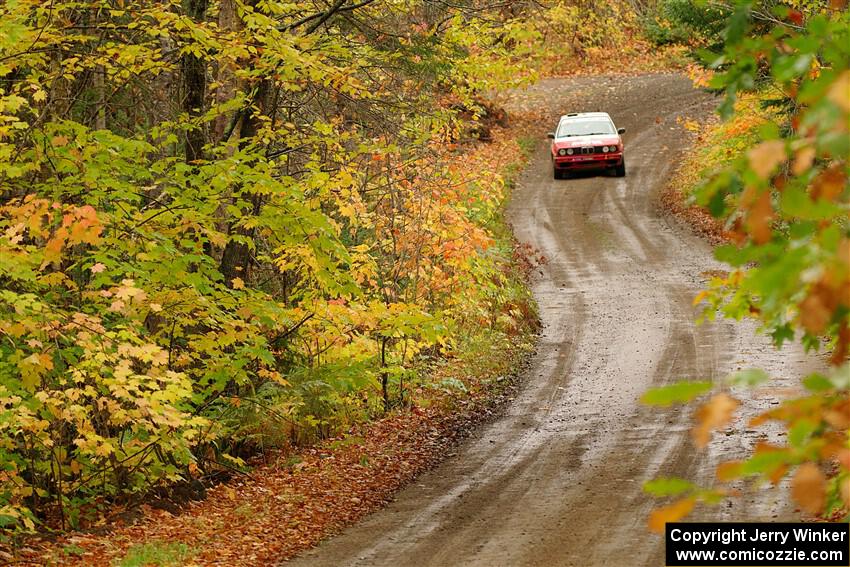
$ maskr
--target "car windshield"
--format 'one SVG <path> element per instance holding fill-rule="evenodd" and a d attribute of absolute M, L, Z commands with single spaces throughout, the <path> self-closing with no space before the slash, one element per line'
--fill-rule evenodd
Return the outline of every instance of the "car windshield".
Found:
<path fill-rule="evenodd" d="M 595 135 L 596 134 L 614 134 L 615 130 L 613 124 L 608 120 L 569 120 L 561 123 L 558 129 L 557 138 L 565 137 Z"/>

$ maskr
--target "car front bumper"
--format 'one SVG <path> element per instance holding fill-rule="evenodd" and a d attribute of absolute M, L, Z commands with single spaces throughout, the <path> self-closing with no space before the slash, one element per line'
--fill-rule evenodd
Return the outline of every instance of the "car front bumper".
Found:
<path fill-rule="evenodd" d="M 567 156 L 553 156 L 553 163 L 555 168 L 559 170 L 564 170 L 601 168 L 616 167 L 623 163 L 623 153 L 606 154 L 591 154 Z"/>

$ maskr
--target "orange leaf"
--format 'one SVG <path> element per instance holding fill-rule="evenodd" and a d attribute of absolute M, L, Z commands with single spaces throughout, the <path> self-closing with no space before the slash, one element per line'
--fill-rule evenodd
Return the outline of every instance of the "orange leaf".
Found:
<path fill-rule="evenodd" d="M 792 480 L 792 495 L 802 509 L 811 514 L 818 514 L 822 512 L 826 501 L 826 478 L 822 471 L 814 463 L 805 463 L 799 466 Z"/>
<path fill-rule="evenodd" d="M 666 522 L 675 522 L 685 517 L 693 510 L 696 500 L 692 497 L 679 500 L 670 505 L 653 510 L 648 519 L 648 525 L 650 530 L 656 533 L 664 534 Z"/>
<path fill-rule="evenodd" d="M 838 336 L 838 340 L 830 360 L 831 363 L 836 366 L 840 366 L 844 361 L 850 351 L 850 326 L 848 326 L 847 321 L 843 320 L 840 325 Z"/>
<path fill-rule="evenodd" d="M 740 405 L 739 401 L 724 393 L 720 393 L 715 395 L 697 411 L 695 416 L 698 422 L 692 431 L 692 435 L 697 446 L 703 447 L 708 443 L 712 431 L 721 427 L 731 420 L 735 409 Z"/>
<path fill-rule="evenodd" d="M 805 329 L 814 335 L 818 335 L 824 331 L 832 318 L 833 307 L 831 297 L 831 291 L 825 286 L 816 284 L 810 291 L 807 297 L 799 304 L 800 316 L 800 322 Z"/>
<path fill-rule="evenodd" d="M 797 151 L 791 168 L 792 173 L 798 177 L 810 169 L 816 156 L 816 150 L 811 146 L 806 146 Z"/>
<path fill-rule="evenodd" d="M 850 449 L 845 449 L 840 450 L 837 456 L 837 459 L 839 463 L 846 471 L 850 471 Z"/>
<path fill-rule="evenodd" d="M 842 194 L 845 188 L 846 176 L 843 170 L 843 166 L 837 165 L 829 168 L 820 173 L 813 181 L 811 185 L 811 195 L 814 200 L 821 200 L 832 201 Z"/>
<path fill-rule="evenodd" d="M 757 198 L 750 208 L 746 223 L 747 230 L 751 234 L 754 241 L 759 244 L 763 244 L 771 240 L 771 224 L 774 214 L 769 191 L 763 191 Z"/>
<path fill-rule="evenodd" d="M 48 241 L 45 247 L 45 255 L 44 253 L 45 262 L 52 262 L 60 259 L 62 250 L 67 240 L 67 232 L 64 228 L 60 228 L 56 232 L 54 236 Z"/>
<path fill-rule="evenodd" d="M 741 476 L 741 461 L 730 461 L 728 462 L 724 462 L 717 466 L 716 471 L 717 479 L 722 482 L 729 482 Z"/>
<path fill-rule="evenodd" d="M 850 400 L 846 400 L 838 403 L 829 410 L 824 413 L 824 420 L 837 430 L 842 431 L 850 430 Z"/>
<path fill-rule="evenodd" d="M 846 112 L 850 112 L 850 71 L 846 70 L 833 82 L 827 93 L 827 98 L 833 102 Z"/>
<path fill-rule="evenodd" d="M 779 484 L 784 477 L 788 470 L 788 465 L 780 464 L 770 471 L 767 475 L 768 478 L 774 486 Z"/>
<path fill-rule="evenodd" d="M 782 140 L 768 140 L 756 146 L 748 152 L 750 166 L 759 178 L 767 180 L 774 171 L 786 159 L 785 144 Z"/>

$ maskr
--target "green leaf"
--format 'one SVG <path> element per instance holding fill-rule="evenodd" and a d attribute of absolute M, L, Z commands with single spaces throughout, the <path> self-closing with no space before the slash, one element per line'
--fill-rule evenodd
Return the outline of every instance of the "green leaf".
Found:
<path fill-rule="evenodd" d="M 818 373 L 814 373 L 803 379 L 803 384 L 809 391 L 818 392 L 828 390 L 833 387 L 832 382 L 824 375 Z"/>
<path fill-rule="evenodd" d="M 792 459 L 788 451 L 780 450 L 757 453 L 741 464 L 741 474 L 745 476 L 768 473 L 783 465 L 790 464 Z"/>
<path fill-rule="evenodd" d="M 677 477 L 668 477 L 664 478 L 659 478 L 647 481 L 643 484 L 643 491 L 657 497 L 671 496 L 680 494 L 694 490 L 696 487 L 693 483 Z"/>
<path fill-rule="evenodd" d="M 759 385 L 769 380 L 770 378 L 766 372 L 760 369 L 751 368 L 739 371 L 729 375 L 726 379 L 731 385 L 751 388 Z"/>
<path fill-rule="evenodd" d="M 817 428 L 817 423 L 812 420 L 806 419 L 801 419 L 795 423 L 788 433 L 788 438 L 790 445 L 801 449 Z"/>
<path fill-rule="evenodd" d="M 647 405 L 667 406 L 676 403 L 681 403 L 688 402 L 710 390 L 713 385 L 711 382 L 704 381 L 698 382 L 682 381 L 677 383 L 649 390 L 641 397 L 641 402 Z"/>

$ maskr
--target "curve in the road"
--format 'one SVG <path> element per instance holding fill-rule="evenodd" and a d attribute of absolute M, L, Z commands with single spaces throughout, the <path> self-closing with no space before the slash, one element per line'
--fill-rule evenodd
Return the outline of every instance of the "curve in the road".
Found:
<path fill-rule="evenodd" d="M 628 173 L 625 179 L 596 174 L 562 181 L 553 180 L 544 140 L 514 194 L 509 212 L 517 238 L 539 249 L 548 259 L 533 287 L 544 327 L 522 390 L 503 416 L 461 444 L 456 454 L 403 490 L 392 504 L 288 564 L 297 567 L 386 566 L 390 567 L 607 566 L 663 565 L 661 539 L 646 532 L 645 519 L 655 503 L 641 491 L 642 482 L 660 474 L 710 480 L 717 461 L 740 452 L 755 439 L 740 434 L 718 442 L 708 451 L 696 452 L 689 441 L 690 410 L 643 408 L 637 401 L 647 388 L 685 377 L 718 378 L 754 357 L 762 367 L 779 372 L 810 363 L 796 349 L 777 354 L 748 327 L 723 321 L 697 326 L 691 300 L 703 284 L 700 273 L 717 267 L 706 244 L 657 210 L 656 199 L 687 139 L 676 118 L 705 115 L 715 106 L 712 98 L 675 73 L 630 77 L 598 77 L 544 80 L 522 94 L 524 106 L 539 104 L 553 119 L 566 111 L 605 110 L 627 131 L 625 138 Z M 756 494 L 730 508 L 711 509 L 704 518 L 761 519 L 788 512 L 784 504 Z M 750 411 L 769 402 L 753 399 L 744 404 Z"/>

